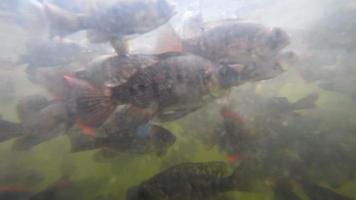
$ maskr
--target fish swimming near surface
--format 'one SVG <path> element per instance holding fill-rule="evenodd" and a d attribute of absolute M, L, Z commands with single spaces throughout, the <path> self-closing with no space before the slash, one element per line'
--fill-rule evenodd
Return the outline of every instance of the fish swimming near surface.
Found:
<path fill-rule="evenodd" d="M 112 45 L 118 54 L 123 55 L 127 52 L 127 46 L 125 37 L 136 34 L 140 34 L 148 32 L 168 22 L 168 21 L 174 14 L 174 8 L 165 0 L 121 0 L 105 4 L 92 9 L 93 12 L 76 14 L 65 10 L 55 5 L 48 3 L 44 3 L 44 10 L 49 20 L 51 36 L 64 36 L 82 30 L 87 30 L 89 42 L 105 42 L 110 41 Z"/>
<path fill-rule="evenodd" d="M 173 166 L 162 171 L 138 185 L 130 188 L 127 192 L 126 199 L 129 200 L 150 200 L 156 199 L 179 200 L 204 199 L 215 199 L 225 192 L 237 190 L 239 185 L 236 176 L 236 171 L 229 175 L 229 169 L 226 163 L 217 161 L 198 163 L 184 163 Z"/>

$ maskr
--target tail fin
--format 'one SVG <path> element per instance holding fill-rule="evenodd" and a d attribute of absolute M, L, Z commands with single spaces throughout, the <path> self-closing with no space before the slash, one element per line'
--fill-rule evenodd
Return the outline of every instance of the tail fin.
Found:
<path fill-rule="evenodd" d="M 307 109 L 316 107 L 315 103 L 318 99 L 319 98 L 319 94 L 316 92 L 314 92 L 306 96 L 294 103 L 293 102 L 293 106 L 294 110 Z"/>
<path fill-rule="evenodd" d="M 8 121 L 4 120 L 0 118 L 0 142 L 7 140 L 12 138 L 21 136 L 23 132 L 22 131 L 22 126 L 21 124 Z"/>
<path fill-rule="evenodd" d="M 112 102 L 110 97 L 103 94 L 101 90 L 97 89 L 87 82 L 70 76 L 64 76 L 65 81 L 66 80 L 73 92 L 71 99 L 75 105 L 78 123 L 83 124 L 87 127 L 99 127 L 109 116 L 113 111 L 115 107 Z"/>
<path fill-rule="evenodd" d="M 43 3 L 45 13 L 49 21 L 50 31 L 50 37 L 60 36 L 60 37 L 71 34 L 84 29 L 86 28 L 83 21 L 84 21 L 85 17 L 83 16 L 77 15 L 61 8 L 55 5 L 48 3 Z"/>

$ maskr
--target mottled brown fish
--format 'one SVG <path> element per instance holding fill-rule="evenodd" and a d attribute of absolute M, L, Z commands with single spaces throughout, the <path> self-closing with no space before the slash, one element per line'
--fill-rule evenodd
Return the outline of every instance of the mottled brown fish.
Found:
<path fill-rule="evenodd" d="M 256 80 L 260 80 L 264 76 L 253 69 L 260 70 L 253 67 L 240 70 L 239 68 L 229 65 L 218 65 L 208 60 L 195 55 L 176 53 L 168 53 L 159 55 L 159 62 L 149 67 L 141 69 L 132 75 L 125 83 L 112 88 L 108 91 L 102 91 L 91 86 L 83 81 L 72 78 L 70 82 L 74 83 L 77 93 L 74 97 L 74 102 L 76 102 L 81 119 L 89 124 L 100 121 L 109 115 L 115 105 L 120 104 L 130 104 L 143 109 L 151 109 L 158 114 L 167 110 L 174 112 L 177 108 L 181 113 L 184 108 L 192 111 L 196 110 L 205 103 L 207 99 L 214 96 L 216 91 L 227 89 L 244 83 L 250 80 L 243 77 L 249 75 L 253 77 L 255 72 L 260 77 Z M 276 72 L 275 76 L 281 73 Z M 250 81 L 255 81 L 252 77 Z M 94 123 L 98 125 L 101 123 Z"/>
<path fill-rule="evenodd" d="M 159 199 L 174 200 L 212 199 L 215 199 L 224 192 L 238 190 L 238 183 L 235 172 L 229 175 L 228 171 L 229 171 L 227 163 L 215 161 L 217 162 L 195 163 L 183 163 L 169 168 L 157 174 L 151 178 L 134 187 L 131 188 L 127 191 L 126 200 L 155 200 Z"/>

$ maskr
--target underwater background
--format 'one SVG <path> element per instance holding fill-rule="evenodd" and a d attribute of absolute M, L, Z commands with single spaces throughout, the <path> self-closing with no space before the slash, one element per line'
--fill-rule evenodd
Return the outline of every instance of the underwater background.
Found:
<path fill-rule="evenodd" d="M 319 32 L 317 24 L 322 22 L 331 26 L 331 30 L 337 31 L 332 23 L 341 24 L 325 18 L 333 13 L 351 11 L 356 14 L 356 4 L 351 1 L 321 0 L 306 1 L 283 0 L 222 0 L 218 1 L 208 0 L 193 1 L 177 0 L 175 5 L 179 13 L 191 12 L 200 14 L 205 21 L 211 21 L 232 18 L 254 21 L 269 26 L 279 26 L 290 35 L 291 44 L 286 49 L 295 51 L 297 55 L 301 55 L 296 62 L 283 66 L 287 71 L 273 79 L 244 84 L 233 88 L 228 95 L 228 100 L 223 98 L 209 102 L 202 108 L 178 120 L 170 122 L 158 122 L 161 126 L 172 132 L 177 138 L 175 144 L 170 147 L 164 155 L 147 154 L 145 155 L 122 153 L 113 158 L 98 158 L 97 150 L 71 153 L 69 138 L 64 134 L 24 151 L 16 151 L 11 148 L 15 138 L 0 143 L 0 188 L 4 185 L 26 186 L 32 191 L 41 191 L 62 177 L 67 175 L 74 184 L 65 189 L 74 199 L 97 200 L 125 199 L 127 189 L 148 179 L 164 169 L 185 162 L 230 161 L 225 152 L 220 149 L 216 142 L 215 127 L 224 120 L 220 117 L 221 101 L 228 101 L 231 110 L 242 113 L 246 107 L 243 102 L 252 93 L 260 98 L 286 97 L 290 102 L 294 102 L 313 92 L 318 94 L 315 108 L 296 111 L 303 119 L 313 124 L 312 120 L 318 120 L 317 128 L 333 136 L 328 142 L 335 143 L 346 148 L 351 157 L 356 155 L 356 114 L 355 81 L 343 86 L 347 92 L 341 92 L 321 87 L 319 82 L 307 80 L 299 71 L 309 67 L 307 74 L 321 74 L 328 69 L 332 74 L 325 79 L 339 83 L 348 78 L 339 73 L 337 67 L 344 60 L 352 69 L 355 77 L 356 62 L 352 59 L 352 43 L 356 36 L 356 18 L 347 19 L 346 26 L 350 27 L 349 32 L 340 37 L 325 36 Z M 17 100 L 35 94 L 49 95 L 44 88 L 29 81 L 25 71 L 26 66 L 16 66 L 12 64 L 25 49 L 26 31 L 10 21 L 0 20 L 0 84 L 0 112 L 3 119 L 15 122 L 19 121 L 16 111 Z M 311 143 L 307 147 L 315 150 L 315 159 L 322 159 L 324 165 L 311 167 L 310 172 L 317 183 L 352 199 L 356 199 L 356 163 L 350 162 L 351 173 L 345 171 L 347 160 L 336 159 L 331 145 L 329 151 L 318 154 L 324 146 Z M 264 179 L 254 182 L 255 192 L 234 191 L 227 194 L 233 199 L 248 200 L 274 199 L 273 188 Z M 351 40 L 344 45 L 321 47 L 315 51 L 318 57 L 315 61 L 311 55 L 305 61 L 303 55 L 311 44 L 316 45 L 346 38 Z M 271 158 L 280 156 L 272 153 L 266 165 L 275 166 L 277 171 L 283 172 L 283 165 L 279 166 L 282 161 Z M 299 123 L 295 129 L 286 129 L 283 134 L 299 134 L 298 130 L 308 130 L 308 123 Z M 286 118 L 278 118 L 272 113 L 262 113 L 258 110 L 252 114 L 261 114 L 263 118 L 274 120 L 281 122 Z M 300 189 L 294 192 L 302 199 L 311 199 Z M 177 31 L 182 25 L 176 22 L 185 17 L 180 14 L 172 23 L 176 23 Z M 255 127 L 258 137 L 266 137 L 262 131 Z M 320 134 L 315 134 L 315 141 L 324 142 Z M 349 132 L 346 137 L 336 138 L 341 132 Z M 329 57 L 337 57 L 338 62 L 328 62 Z M 281 151 L 288 152 L 288 148 L 299 149 L 286 145 Z M 264 145 L 271 146 L 276 145 L 267 139 Z M 251 126 L 257 126 L 251 118 Z M 340 155 L 341 159 L 346 159 L 350 157 Z M 297 156 L 286 153 L 286 157 Z M 255 151 L 265 151 L 256 147 Z M 9 1 L 3 1 L 5 7 Z M 70 4 L 71 1 L 61 1 Z"/>

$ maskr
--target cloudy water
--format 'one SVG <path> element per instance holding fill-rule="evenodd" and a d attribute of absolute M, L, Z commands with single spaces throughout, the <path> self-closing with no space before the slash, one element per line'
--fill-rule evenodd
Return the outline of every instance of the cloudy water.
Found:
<path fill-rule="evenodd" d="M 233 200 L 356 200 L 356 61 L 356 3 L 350 0 L 219 0 L 175 0 L 1 0 L 0 8 L 0 200 Z"/>

